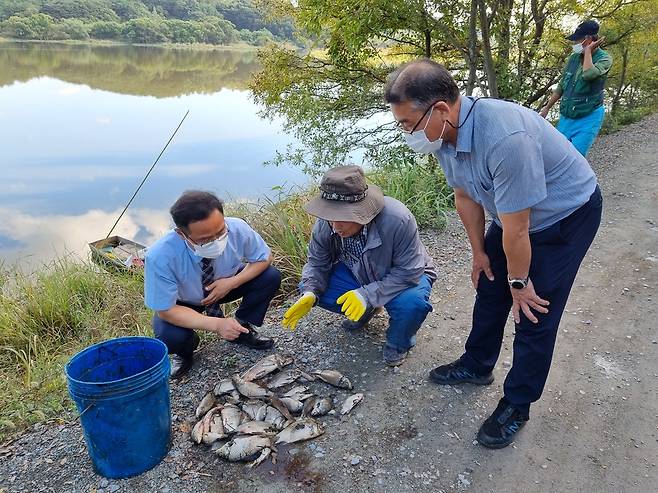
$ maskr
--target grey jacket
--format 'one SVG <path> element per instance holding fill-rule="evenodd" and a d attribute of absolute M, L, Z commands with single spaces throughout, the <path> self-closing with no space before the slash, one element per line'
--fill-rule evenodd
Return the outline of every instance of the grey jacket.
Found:
<path fill-rule="evenodd" d="M 371 306 L 378 307 L 383 306 L 404 290 L 418 284 L 423 274 L 427 274 L 433 284 L 437 277 L 433 262 L 419 236 L 415 218 L 405 205 L 393 198 L 386 196 L 383 209 L 368 226 L 367 238 L 362 260 L 353 271 L 358 281 L 361 285 L 360 292 Z M 314 225 L 308 251 L 308 260 L 303 269 L 301 284 L 302 292 L 311 291 L 318 295 L 325 291 L 332 268 L 337 263 L 341 249 L 341 239 L 332 229 L 328 221 L 319 218 Z"/>

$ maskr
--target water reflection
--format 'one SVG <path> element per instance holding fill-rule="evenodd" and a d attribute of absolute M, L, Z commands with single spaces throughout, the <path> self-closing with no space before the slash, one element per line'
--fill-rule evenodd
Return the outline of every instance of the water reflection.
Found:
<path fill-rule="evenodd" d="M 204 50 L 135 46 L 108 46 L 74 45 L 51 43 L 1 43 L 0 48 L 0 87 L 17 81 L 25 82 L 34 78 L 46 76 L 73 83 L 122 94 L 164 97 L 195 93 L 214 93 L 223 88 L 247 89 L 249 77 L 259 67 L 255 50 L 208 49 Z"/>
<path fill-rule="evenodd" d="M 276 185 L 306 182 L 305 177 L 296 169 L 262 167 L 262 163 L 293 141 L 283 132 L 280 122 L 261 121 L 246 89 L 249 73 L 257 67 L 254 52 L 172 50 L 126 46 L 100 47 L 18 43 L 0 43 L 0 145 L 2 152 L 0 191 L 0 260 L 13 263 L 18 257 L 31 264 L 45 262 L 68 251 L 83 253 L 86 243 L 103 237 L 187 109 L 191 110 L 188 118 L 131 207 L 130 214 L 122 219 L 117 234 L 148 244 L 169 228 L 168 208 L 183 190 L 193 188 L 209 189 L 226 198 L 252 200 L 268 193 Z"/>

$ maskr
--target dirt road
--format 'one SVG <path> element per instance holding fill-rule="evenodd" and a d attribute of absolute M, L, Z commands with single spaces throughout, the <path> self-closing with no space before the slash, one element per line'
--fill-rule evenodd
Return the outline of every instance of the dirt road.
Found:
<path fill-rule="evenodd" d="M 347 419 L 326 417 L 327 433 L 317 440 L 280 450 L 278 465 L 264 465 L 254 471 L 223 462 L 202 447 L 192 446 L 186 436 L 198 399 L 219 379 L 257 359 L 258 354 L 228 347 L 220 342 L 207 345 L 200 353 L 200 362 L 188 380 L 172 386 L 175 437 L 171 451 L 164 463 L 139 477 L 121 481 L 108 481 L 94 475 L 76 424 L 41 424 L 5 449 L 0 466 L 0 487 L 10 491 L 295 492 L 446 492 L 450 491 L 499 492 L 658 492 L 658 295 L 658 114 L 611 135 L 599 138 L 590 157 L 604 192 L 605 206 L 603 225 L 581 269 L 560 328 L 552 369 L 544 396 L 531 410 L 531 418 L 513 446 L 494 452 L 473 443 L 479 425 L 496 405 L 511 358 L 512 324 L 508 328 L 494 384 L 488 387 L 437 387 L 426 380 L 430 368 L 460 356 L 470 325 L 473 294 L 468 278 L 470 259 L 465 237 L 455 217 L 445 232 L 423 236 L 442 273 L 433 290 L 434 311 L 419 334 L 418 344 L 407 363 L 397 371 L 382 367 L 380 347 L 386 318 L 377 318 L 365 334 L 351 335 L 341 333 L 339 317 L 316 310 L 294 335 L 281 332 L 276 322 L 280 313 L 273 313 L 269 333 L 278 337 L 280 350 L 294 354 L 303 367 L 334 367 L 346 373 L 366 399 Z"/>

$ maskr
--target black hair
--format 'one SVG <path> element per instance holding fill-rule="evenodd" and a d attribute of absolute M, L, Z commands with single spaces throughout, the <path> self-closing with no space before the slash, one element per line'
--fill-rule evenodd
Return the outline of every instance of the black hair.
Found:
<path fill-rule="evenodd" d="M 200 221 L 208 218 L 214 210 L 219 210 L 223 215 L 224 209 L 224 202 L 211 192 L 195 190 L 190 190 L 183 193 L 170 208 L 170 213 L 176 226 L 186 231 L 190 223 Z"/>
<path fill-rule="evenodd" d="M 432 60 L 425 58 L 410 62 L 400 67 L 389 76 L 385 87 L 384 95 L 387 103 L 394 104 L 410 101 L 419 108 L 426 107 L 438 101 L 445 101 L 453 104 L 459 97 L 459 91 L 458 87 L 449 71 L 442 65 Z"/>

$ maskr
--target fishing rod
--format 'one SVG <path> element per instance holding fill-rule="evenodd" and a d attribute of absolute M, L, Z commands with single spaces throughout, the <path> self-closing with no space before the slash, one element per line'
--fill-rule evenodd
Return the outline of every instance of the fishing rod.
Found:
<path fill-rule="evenodd" d="M 185 114 L 165 145 L 157 157 L 141 182 L 130 199 L 117 219 L 108 233 L 106 239 L 110 236 L 120 220 L 125 213 L 154 168 L 172 140 L 182 125 L 189 113 L 188 109 Z"/>

